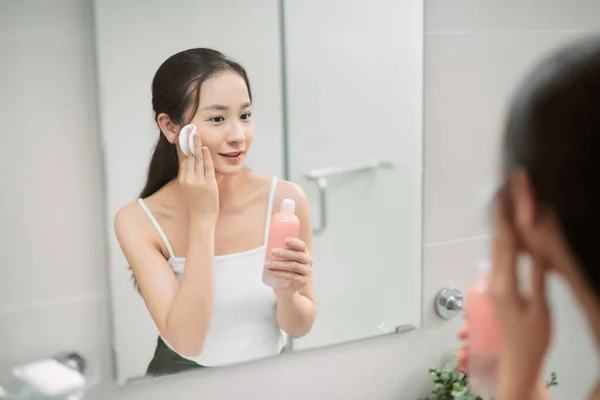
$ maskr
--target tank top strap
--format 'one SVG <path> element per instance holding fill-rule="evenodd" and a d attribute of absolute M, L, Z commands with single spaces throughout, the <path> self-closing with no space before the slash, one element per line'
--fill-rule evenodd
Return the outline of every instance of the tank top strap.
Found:
<path fill-rule="evenodd" d="M 175 258 L 175 256 L 171 245 L 166 235 L 156 219 L 152 213 L 143 200 L 139 197 L 138 202 L 150 220 L 163 241 L 171 258 Z"/>
<path fill-rule="evenodd" d="M 270 229 L 270 225 L 272 213 L 275 194 L 277 183 L 277 178 L 273 177 L 270 190 L 268 206 L 266 221 L 264 240 L 264 244 L 266 245 L 267 243 Z"/>

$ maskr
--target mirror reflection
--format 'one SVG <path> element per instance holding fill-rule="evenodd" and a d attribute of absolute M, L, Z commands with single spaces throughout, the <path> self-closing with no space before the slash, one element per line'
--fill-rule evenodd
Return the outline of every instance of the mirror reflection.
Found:
<path fill-rule="evenodd" d="M 147 370 L 148 375 L 170 374 L 191 368 L 220 366 L 280 354 L 286 343 L 286 335 L 296 338 L 306 335 L 311 329 L 316 313 L 312 285 L 311 228 L 308 202 L 301 188 L 289 181 L 257 174 L 244 167 L 246 156 L 251 150 L 255 133 L 250 85 L 245 68 L 216 50 L 205 48 L 194 48 L 177 53 L 166 60 L 158 69 L 152 81 L 152 105 L 158 129 L 158 138 L 150 160 L 147 179 L 137 201 L 121 208 L 115 218 L 115 233 L 131 269 L 137 287 L 159 332 L 156 350 Z"/>
<path fill-rule="evenodd" d="M 95 3 L 97 59 L 101 125 L 106 170 L 112 300 L 116 375 L 120 384 L 140 377 L 157 377 L 189 370 L 231 365 L 299 350 L 346 342 L 418 326 L 420 317 L 422 39 L 419 1 L 359 3 L 353 8 L 338 0 L 321 2 L 319 14 L 296 1 L 198 2 L 180 0 L 178 6 L 154 1 L 151 8 L 135 2 L 99 1 Z M 164 25 L 164 20 L 179 21 L 175 27 Z"/>

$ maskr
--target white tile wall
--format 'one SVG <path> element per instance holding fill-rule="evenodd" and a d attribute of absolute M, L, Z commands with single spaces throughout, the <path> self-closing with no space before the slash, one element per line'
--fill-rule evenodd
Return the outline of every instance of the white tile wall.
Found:
<path fill-rule="evenodd" d="M 98 134 L 90 6 L 79 0 L 36 1 L 0 0 L 0 114 L 2 142 L 0 149 L 1 192 L 0 199 L 0 246 L 2 257 L 0 284 L 0 355 L 0 371 L 20 361 L 39 358 L 43 355 L 66 349 L 70 343 L 78 349 L 99 359 L 108 367 L 108 316 L 103 217 L 102 168 Z"/>
<path fill-rule="evenodd" d="M 599 4 L 596 0 L 504 0 L 500 3 L 492 0 L 455 0 L 451 1 L 437 0 L 425 0 L 428 15 L 426 22 L 428 31 L 446 31 L 450 33 L 459 33 L 489 31 L 546 31 L 569 30 L 598 30 L 600 26 L 600 21 L 597 16 Z"/>
<path fill-rule="evenodd" d="M 583 34 L 579 31 L 522 31 L 442 32 L 435 30 L 429 30 L 426 37 L 425 159 L 424 238 L 426 244 L 437 243 L 480 236 L 489 233 L 482 217 L 481 192 L 494 176 L 503 124 L 505 108 L 525 69 L 543 53 L 561 43 Z"/>
<path fill-rule="evenodd" d="M 477 190 L 493 176 L 495 152 L 505 102 L 520 75 L 542 51 L 589 30 L 600 30 L 600 3 L 595 0 L 503 0 L 432 0 L 427 2 L 426 60 L 425 173 L 424 330 L 273 359 L 220 371 L 208 371 L 170 378 L 158 383 L 141 382 L 124 389 L 114 388 L 108 375 L 92 399 L 228 399 L 237 398 L 273 400 L 327 399 L 412 400 L 422 395 L 429 383 L 425 368 L 451 358 L 459 320 L 443 324 L 431 312 L 431 301 L 441 286 L 452 285 L 464 288 L 473 279 L 473 265 L 487 253 L 486 229 L 475 216 Z M 1 253 L 4 257 L 0 285 L 0 368 L 71 347 L 110 370 L 108 308 L 105 302 L 104 247 L 101 164 L 98 148 L 92 50 L 90 4 L 81 0 L 0 0 L 0 119 L 2 123 L 0 221 Z M 581 314 L 574 311 L 573 298 L 559 282 L 552 285 L 552 297 L 556 312 L 556 336 L 547 369 L 558 372 L 561 385 L 553 391 L 555 399 L 569 400 L 583 397 L 597 373 L 594 350 Z M 567 365 L 577 361 L 577 369 Z"/>

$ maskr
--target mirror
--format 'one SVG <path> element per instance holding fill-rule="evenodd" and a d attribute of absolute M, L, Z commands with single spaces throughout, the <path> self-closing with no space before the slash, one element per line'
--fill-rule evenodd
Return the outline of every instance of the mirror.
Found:
<path fill-rule="evenodd" d="M 134 379 L 167 375 L 190 369 L 237 364 L 292 351 L 328 346 L 417 327 L 420 323 L 421 297 L 421 248 L 423 5 L 419 0 L 385 0 L 359 1 L 325 0 L 311 5 L 298 1 L 130 1 L 104 0 L 95 2 L 95 29 L 101 130 L 104 149 L 115 364 L 117 382 L 124 384 Z M 196 129 L 197 156 L 185 156 L 180 144 L 196 146 L 185 134 L 189 123 Z M 267 247 L 270 240 L 285 251 L 276 258 Z M 284 244 L 282 240 L 297 235 L 297 240 Z M 251 97 L 244 74 L 250 81 Z"/>

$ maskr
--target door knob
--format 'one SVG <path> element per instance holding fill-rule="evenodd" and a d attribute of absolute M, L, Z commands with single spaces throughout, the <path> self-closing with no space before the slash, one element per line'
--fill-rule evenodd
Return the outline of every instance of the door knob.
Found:
<path fill-rule="evenodd" d="M 462 292 L 454 288 L 443 288 L 436 297 L 434 304 L 436 312 L 442 319 L 449 320 L 460 314 L 464 307 L 464 298 Z"/>

